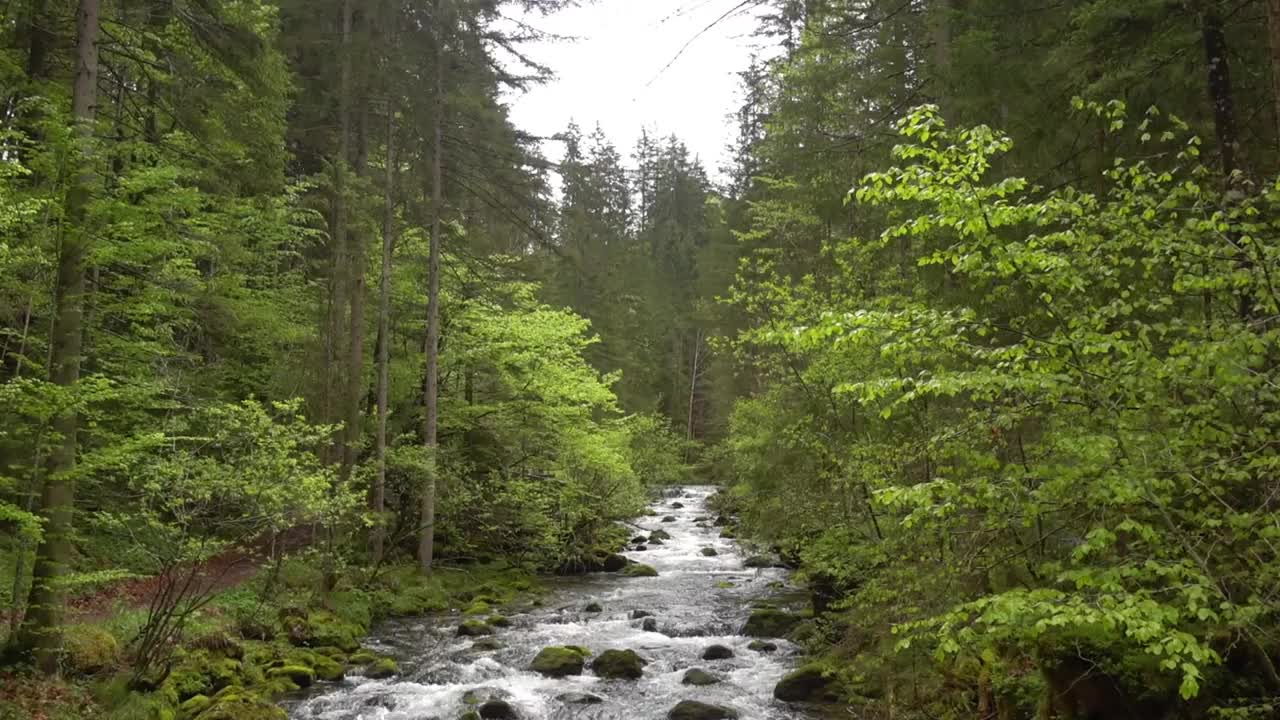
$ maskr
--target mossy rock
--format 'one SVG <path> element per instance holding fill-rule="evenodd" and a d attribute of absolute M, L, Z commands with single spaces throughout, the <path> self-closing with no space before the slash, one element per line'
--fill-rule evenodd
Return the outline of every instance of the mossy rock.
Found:
<path fill-rule="evenodd" d="M 457 630 L 456 634 L 461 637 L 477 637 L 491 635 L 495 633 L 494 627 L 485 622 L 477 620 L 468 620 L 460 624 Z"/>
<path fill-rule="evenodd" d="M 464 615 L 475 616 L 488 615 L 492 613 L 492 606 L 485 600 L 476 600 L 469 605 L 463 612 Z"/>
<path fill-rule="evenodd" d="M 747 558 L 744 562 L 744 568 L 767 568 L 774 567 L 777 563 L 771 558 L 764 555 L 755 555 Z"/>
<path fill-rule="evenodd" d="M 400 674 L 400 669 L 397 663 L 393 659 L 384 657 L 379 659 L 363 670 L 364 676 L 373 679 L 383 679 L 393 677 Z"/>
<path fill-rule="evenodd" d="M 366 665 L 374 663 L 382 657 L 369 650 L 362 649 L 349 656 L 349 662 L 353 665 Z"/>
<path fill-rule="evenodd" d="M 785 637 L 799 626 L 803 619 L 798 616 L 781 610 L 770 608 L 761 608 L 752 612 L 745 625 L 742 634 L 753 637 Z"/>
<path fill-rule="evenodd" d="M 459 717 L 459 720 L 483 720 L 478 712 L 474 711 L 468 711 Z"/>
<path fill-rule="evenodd" d="M 694 668 L 687 671 L 682 678 L 682 684 L 696 686 L 708 686 L 721 682 L 720 678 L 709 672 L 698 668 Z"/>
<path fill-rule="evenodd" d="M 760 640 L 754 640 L 747 645 L 748 649 L 759 652 L 766 653 L 774 652 L 778 650 L 778 645 L 772 642 Z"/>
<path fill-rule="evenodd" d="M 552 646 L 544 648 L 534 658 L 530 666 L 531 670 L 547 677 L 559 678 L 582 674 L 585 661 L 583 655 L 574 648 Z"/>
<path fill-rule="evenodd" d="M 737 535 L 736 531 L 730 528 L 723 528 L 720 534 L 720 537 L 726 539 L 736 539 Z"/>
<path fill-rule="evenodd" d="M 479 651 L 497 651 L 504 647 L 503 643 L 492 637 L 482 637 L 473 641 L 471 649 Z"/>
<path fill-rule="evenodd" d="M 657 577 L 658 573 L 656 569 L 649 565 L 638 563 L 627 566 L 621 573 L 627 577 Z"/>
<path fill-rule="evenodd" d="M 301 688 L 306 688 L 313 684 L 316 678 L 316 672 L 310 667 L 299 665 L 284 665 L 284 666 L 271 669 L 267 671 L 267 678 L 272 679 L 284 677 L 287 678 L 296 685 Z"/>
<path fill-rule="evenodd" d="M 597 602 L 588 603 L 583 609 L 583 612 L 588 613 L 599 613 L 603 612 L 603 607 Z"/>
<path fill-rule="evenodd" d="M 649 544 L 653 546 L 664 546 L 665 542 L 660 539 L 652 539 Z"/>
<path fill-rule="evenodd" d="M 714 548 L 710 547 L 701 548 L 700 553 L 705 557 L 715 557 L 719 555 L 718 551 Z"/>
<path fill-rule="evenodd" d="M 488 624 L 496 628 L 506 628 L 511 626 L 512 624 L 511 620 L 505 616 L 498 614 L 489 616 L 486 620 Z"/>
<path fill-rule="evenodd" d="M 339 648 L 347 652 L 353 652 L 359 649 L 359 641 L 365 633 L 364 628 L 354 623 L 342 619 L 329 611 L 317 611 L 310 614 L 306 621 L 306 632 L 304 640 L 293 643 L 310 647 L 319 647 L 330 646 Z"/>
<path fill-rule="evenodd" d="M 653 539 L 664 540 L 669 540 L 673 538 L 666 530 L 658 529 L 651 532 L 649 538 L 651 542 Z"/>
<path fill-rule="evenodd" d="M 601 563 L 601 569 L 605 572 L 617 572 L 623 570 L 633 562 L 621 554 L 611 553 L 605 557 Z"/>
<path fill-rule="evenodd" d="M 729 659 L 734 657 L 734 653 L 732 649 L 724 645 L 714 644 L 705 649 L 701 657 L 705 660 L 716 660 Z"/>
<path fill-rule="evenodd" d="M 317 679 L 325 681 L 336 681 L 345 678 L 345 668 L 343 664 L 333 658 L 318 654 L 315 657 L 315 661 L 312 666 Z"/>
<path fill-rule="evenodd" d="M 591 668 L 598 676 L 608 679 L 639 679 L 643 674 L 643 668 L 648 662 L 632 650 L 608 650 L 603 652 L 592 661 Z"/>
<path fill-rule="evenodd" d="M 689 700 L 685 700 L 678 703 L 667 715 L 668 720 L 734 720 L 739 717 L 739 713 L 731 708 Z"/>
<path fill-rule="evenodd" d="M 190 720 L 200 714 L 212 707 L 215 703 L 214 699 L 204 695 L 197 695 L 188 699 L 181 704 L 178 709 L 178 718 L 181 720 Z"/>
<path fill-rule="evenodd" d="M 87 625 L 68 627 L 63 635 L 63 650 L 66 666 L 76 674 L 93 675 L 113 667 L 119 662 L 121 651 L 120 644 L 113 634 L 100 627 Z"/>
<path fill-rule="evenodd" d="M 169 675 L 164 684 L 165 688 L 173 692 L 179 702 L 198 695 L 212 695 L 223 688 L 241 684 L 243 666 L 241 662 L 232 658 L 218 657 L 210 657 L 204 650 L 187 655 Z"/>
<path fill-rule="evenodd" d="M 592 654 L 591 650 L 583 646 L 573 645 L 565 645 L 564 648 L 577 653 L 584 658 L 589 658 Z"/>
<path fill-rule="evenodd" d="M 288 715 L 282 708 L 266 700 L 250 694 L 231 694 L 216 700 L 213 705 L 198 716 L 199 720 L 288 720 Z"/>
<path fill-rule="evenodd" d="M 774 687 L 774 698 L 786 702 L 824 702 L 833 701 L 838 698 L 835 679 L 827 674 L 824 668 L 816 664 L 809 664 L 789 673 Z"/>

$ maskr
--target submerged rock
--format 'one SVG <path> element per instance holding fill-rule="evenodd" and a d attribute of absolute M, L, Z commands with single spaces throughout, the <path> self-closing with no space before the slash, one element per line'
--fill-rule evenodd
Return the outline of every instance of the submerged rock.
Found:
<path fill-rule="evenodd" d="M 591 602 L 584 607 L 583 611 L 587 613 L 601 613 L 603 610 L 602 606 L 597 602 Z"/>
<path fill-rule="evenodd" d="M 665 545 L 664 541 L 660 539 L 655 538 L 651 539 L 649 543 L 650 545 L 659 546 Z"/>
<path fill-rule="evenodd" d="M 715 548 L 709 547 L 703 547 L 700 552 L 704 556 L 709 557 L 713 557 L 718 556 L 718 552 Z"/>
<path fill-rule="evenodd" d="M 658 529 L 651 532 L 649 538 L 651 542 L 654 539 L 665 540 L 669 540 L 673 537 L 669 533 L 662 529 Z"/>
<path fill-rule="evenodd" d="M 513 706 L 505 700 L 497 699 L 490 699 L 479 706 L 478 711 L 479 716 L 485 720 L 517 720 L 519 715 Z"/>
<path fill-rule="evenodd" d="M 656 618 L 649 617 L 644 619 L 641 626 L 643 631 L 648 632 L 658 632 L 658 624 Z"/>
<path fill-rule="evenodd" d="M 682 509 L 685 507 L 683 503 L 677 502 L 673 502 L 670 507 L 673 509 Z"/>
<path fill-rule="evenodd" d="M 590 693 L 575 692 L 558 695 L 556 699 L 565 704 L 600 704 L 604 702 L 604 698 Z"/>
<path fill-rule="evenodd" d="M 364 670 L 363 674 L 367 677 L 373 679 L 384 679 L 399 675 L 400 671 L 397 663 L 390 658 L 380 658 Z"/>
<path fill-rule="evenodd" d="M 648 542 L 648 538 L 644 536 L 636 536 L 631 539 L 630 543 L 634 545 L 641 544 Z"/>
<path fill-rule="evenodd" d="M 834 678 L 830 678 L 819 665 L 806 665 L 784 676 L 774 689 L 774 698 L 786 702 L 822 702 L 836 699 Z"/>
<path fill-rule="evenodd" d="M 607 650 L 594 659 L 591 664 L 591 668 L 598 676 L 609 679 L 639 679 L 643 673 L 643 668 L 648 662 L 632 650 Z"/>
<path fill-rule="evenodd" d="M 584 655 L 574 649 L 554 646 L 542 649 L 533 660 L 530 667 L 533 671 L 548 677 L 560 678 L 575 675 L 581 675 L 584 667 Z"/>
<path fill-rule="evenodd" d="M 649 565 L 637 563 L 628 566 L 622 573 L 625 577 L 657 577 L 658 573 L 656 569 Z"/>
<path fill-rule="evenodd" d="M 734 653 L 732 649 L 726 646 L 718 644 L 714 644 L 705 649 L 701 657 L 705 660 L 713 660 L 728 659 L 734 657 Z"/>
<path fill-rule="evenodd" d="M 708 686 L 721 682 L 718 677 L 704 670 L 698 668 L 694 668 L 687 671 L 682 679 L 682 684 L 697 686 Z"/>
<path fill-rule="evenodd" d="M 776 643 L 760 640 L 755 640 L 748 644 L 748 649 L 759 652 L 766 653 L 778 651 L 778 647 Z"/>
<path fill-rule="evenodd" d="M 470 648 L 479 651 L 494 651 L 502 649 L 504 647 L 503 643 L 492 637 L 482 637 L 475 640 Z"/>
<path fill-rule="evenodd" d="M 742 634 L 754 637 L 785 637 L 791 632 L 802 622 L 803 618 L 784 611 L 770 608 L 764 608 L 753 611 L 749 617 L 743 629 Z"/>
<path fill-rule="evenodd" d="M 696 701 L 686 700 L 677 704 L 667 715 L 668 720 L 734 720 L 739 717 L 738 712 L 729 707 L 708 704 Z"/>
<path fill-rule="evenodd" d="M 630 615 L 631 619 L 640 619 L 652 617 L 654 616 L 654 613 L 648 611 L 640 610 L 634 610 Z"/>
<path fill-rule="evenodd" d="M 662 518 L 662 523 L 673 523 L 679 520 L 674 516 L 669 515 Z"/>

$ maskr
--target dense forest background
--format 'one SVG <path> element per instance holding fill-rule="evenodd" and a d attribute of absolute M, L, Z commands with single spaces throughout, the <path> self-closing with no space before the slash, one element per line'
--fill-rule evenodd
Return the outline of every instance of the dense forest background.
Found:
<path fill-rule="evenodd" d="M 67 604 L 127 577 L 155 577 L 181 588 L 186 569 L 252 545 L 270 557 L 310 556 L 322 595 L 350 573 L 413 561 L 420 570 L 498 560 L 545 571 L 590 566 L 617 521 L 641 512 L 648 487 L 695 478 L 720 484 L 746 538 L 779 550 L 811 588 L 817 620 L 808 640 L 863 717 L 1273 717 L 1280 709 L 1280 596 L 1276 266 L 1280 154 L 1280 2 L 1262 0 L 750 0 L 725 9 L 760 12 L 760 39 L 776 50 L 744 70 L 732 166 L 713 174 L 674 136 L 619 149 L 602 132 L 570 127 L 552 140 L 513 127 L 502 98 L 548 75 L 521 47 L 541 34 L 504 11 L 555 12 L 558 0 L 14 0 L 0 5 L 0 596 L 11 654 L 52 673 L 63 666 Z M 140 635 L 130 662 L 149 665 L 206 599 L 182 596 L 170 624 Z M 547 140 L 565 148 L 556 164 L 541 154 Z"/>

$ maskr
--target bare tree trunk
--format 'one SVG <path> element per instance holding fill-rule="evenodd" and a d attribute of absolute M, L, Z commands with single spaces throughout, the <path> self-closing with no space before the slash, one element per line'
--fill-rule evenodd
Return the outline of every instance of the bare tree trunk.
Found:
<path fill-rule="evenodd" d="M 702 332 L 699 327 L 695 332 L 695 340 L 692 359 L 690 378 L 690 384 L 688 404 L 686 440 L 690 441 L 694 439 L 694 428 L 695 400 L 700 369 L 700 353 L 702 345 Z"/>
<path fill-rule="evenodd" d="M 67 227 L 58 252 L 54 326 L 51 335 L 50 382 L 63 387 L 73 387 L 80 378 L 85 284 L 84 265 L 88 243 L 87 212 L 93 181 L 91 146 L 95 115 L 98 68 L 99 0 L 80 0 L 77 12 L 76 74 L 73 83 L 73 113 L 82 142 L 79 154 L 80 173 L 67 197 Z M 78 415 L 75 409 L 68 409 L 53 420 L 52 427 L 62 440 L 51 450 L 47 462 L 47 476 L 41 503 L 45 522 L 43 539 L 37 550 L 27 615 L 19 641 L 20 647 L 32 653 L 36 666 L 45 674 L 57 673 L 64 599 L 59 583 L 69 561 L 75 491 L 72 474 L 76 466 Z"/>
<path fill-rule="evenodd" d="M 395 241 L 394 194 L 396 171 L 394 108 L 387 106 L 386 172 L 384 186 L 383 238 L 379 290 L 377 362 L 378 366 L 377 391 L 377 425 L 375 443 L 376 473 L 370 493 L 370 509 L 376 518 L 371 537 L 371 555 L 373 565 L 377 566 L 383 558 L 386 533 L 384 522 L 387 433 L 389 390 L 390 294 L 393 250 Z"/>
<path fill-rule="evenodd" d="M 1212 7 L 1205 9 L 1202 18 L 1202 37 L 1208 71 L 1208 91 L 1214 117 L 1215 133 L 1221 157 L 1221 163 L 1224 175 L 1229 178 L 1238 167 L 1236 154 L 1238 141 L 1232 84 L 1225 37 L 1220 18 Z"/>
<path fill-rule="evenodd" d="M 1267 0 L 1267 14 L 1273 100 L 1277 135 L 1277 143 L 1280 143 L 1280 0 Z"/>
<path fill-rule="evenodd" d="M 423 442 L 426 449 L 428 466 L 421 497 L 418 557 L 420 569 L 423 573 L 431 573 L 434 550 L 435 501 L 437 479 L 439 347 L 440 335 L 439 296 L 443 190 L 443 130 L 445 106 L 444 89 L 444 65 L 446 57 L 444 45 L 444 29 L 440 12 L 443 2 L 436 0 L 435 4 L 437 24 L 434 93 L 431 225 L 429 260 L 427 337 L 426 342 L 426 380 L 424 394 Z"/>
<path fill-rule="evenodd" d="M 345 417 L 345 404 L 341 399 L 346 397 L 341 347 L 347 306 L 347 273 L 349 262 L 347 243 L 348 212 L 346 195 L 347 189 L 346 175 L 351 151 L 351 99 L 353 0 L 343 0 L 341 8 L 341 21 L 339 97 L 339 145 L 334 161 L 334 191 L 331 222 L 332 265 L 330 283 L 331 293 L 325 351 L 324 416 L 326 423 Z M 344 462 L 346 455 L 346 427 L 337 432 L 329 460 Z M 339 408 L 335 410 L 330 399 L 336 394 L 339 399 Z"/>
<path fill-rule="evenodd" d="M 363 233 L 358 227 L 347 231 L 350 311 L 346 376 L 344 435 L 341 476 L 344 480 L 349 479 L 357 458 L 357 451 L 361 436 L 361 402 L 366 386 L 363 382 L 365 329 L 366 251 Z M 367 169 L 369 102 L 367 91 L 372 63 L 369 53 L 371 21 L 367 14 L 362 21 L 362 59 L 364 86 L 357 130 L 355 173 L 357 177 L 364 177 Z M 346 102 L 350 113 L 350 96 Z M 349 79 L 347 92 L 351 92 Z"/>

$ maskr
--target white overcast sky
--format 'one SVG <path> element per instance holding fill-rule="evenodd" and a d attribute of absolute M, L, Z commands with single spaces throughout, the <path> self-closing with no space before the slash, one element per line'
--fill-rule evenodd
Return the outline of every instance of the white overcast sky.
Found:
<path fill-rule="evenodd" d="M 740 4 L 741 0 L 597 0 L 544 17 L 522 18 L 540 30 L 577 39 L 526 44 L 527 55 L 556 72 L 553 82 L 508 98 L 515 126 L 545 137 L 564 130 L 572 119 L 589 135 L 598 123 L 628 161 L 643 127 L 660 136 L 679 135 L 715 178 L 728 157 L 726 150 L 736 131 L 729 117 L 739 103 L 738 71 L 745 70 L 761 41 L 750 36 L 757 25 L 753 15 L 736 13 L 699 36 L 701 31 Z M 563 153 L 559 143 L 544 143 L 544 154 L 557 161 Z M 687 42 L 688 48 L 664 70 Z"/>

